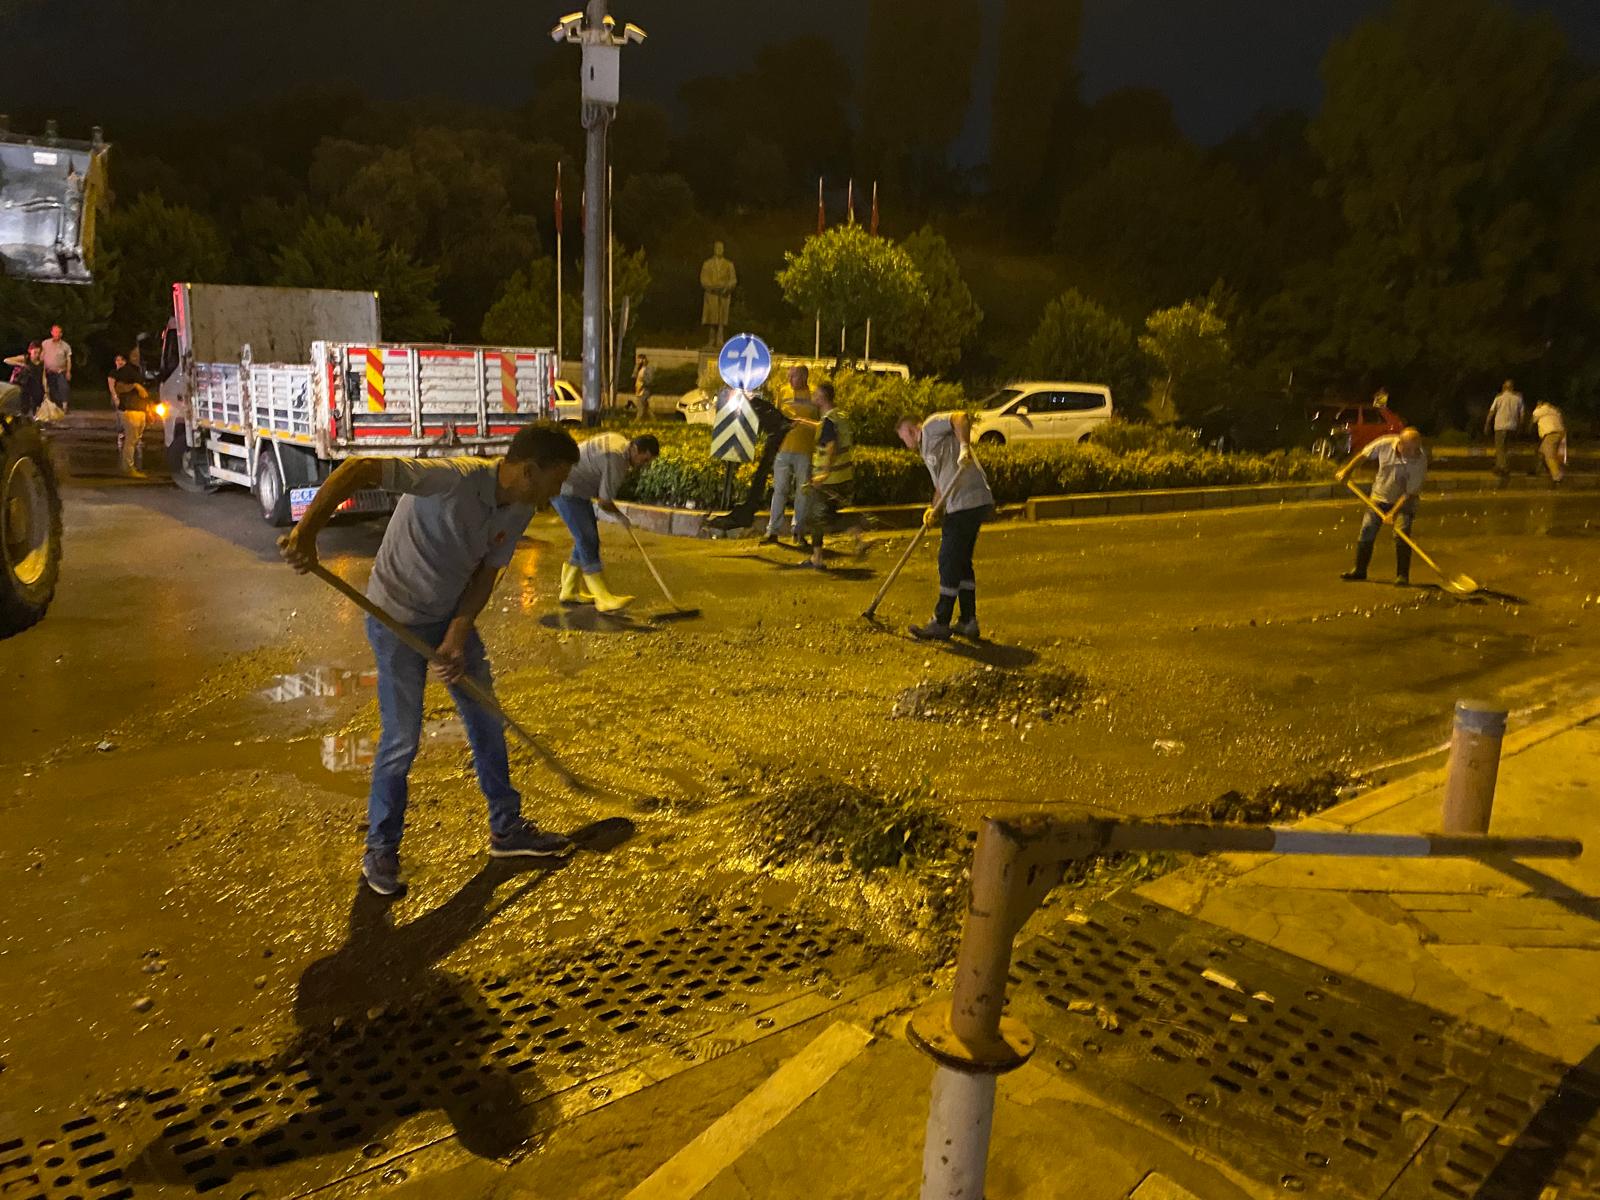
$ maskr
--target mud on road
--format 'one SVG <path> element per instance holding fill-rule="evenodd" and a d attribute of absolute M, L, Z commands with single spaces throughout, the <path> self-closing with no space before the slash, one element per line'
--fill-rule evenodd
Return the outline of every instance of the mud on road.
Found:
<path fill-rule="evenodd" d="M 861 565 L 870 578 L 834 578 L 741 543 L 653 540 L 650 549 L 681 603 L 703 609 L 700 620 L 659 624 L 649 573 L 611 528 L 603 531 L 614 585 L 639 594 L 632 617 L 615 621 L 553 604 L 564 537 L 548 519 L 537 521 L 482 623 L 502 701 L 592 787 L 572 793 L 515 745 L 512 764 L 530 817 L 568 831 L 626 819 L 628 836 L 595 844 L 560 870 L 485 877 L 483 811 L 465 744 L 443 693 L 431 693 L 403 851 L 413 890 L 378 923 L 388 932 L 359 967 L 370 987 L 347 1022 L 446 980 L 520 971 L 743 906 L 817 928 L 851 928 L 913 970 L 949 949 L 969 833 L 984 812 L 1199 813 L 1280 820 L 1332 797 L 1354 777 L 1437 746 L 1459 693 L 1500 693 L 1518 710 L 1558 701 L 1586 678 L 1597 649 L 1600 504 L 1579 493 L 1427 503 L 1415 533 L 1430 550 L 1511 596 L 1461 604 L 1432 588 L 1339 584 L 1356 518 L 1331 506 L 990 528 L 978 545 L 979 607 L 990 642 L 922 645 L 897 632 L 932 605 L 932 547 L 914 559 L 872 626 L 857 615 L 903 542 L 879 542 Z M 0 922 L 0 977 L 23 982 L 0 1015 L 0 1090 L 42 1112 L 232 1063 L 268 1061 L 306 1035 L 299 1008 L 308 969 L 349 945 L 376 705 L 359 615 L 332 593 L 281 568 L 247 498 L 124 488 L 68 492 L 69 568 L 49 621 L 0 647 L 0 876 L 9 882 Z M 329 535 L 328 560 L 347 577 L 363 579 L 379 527 L 355 523 Z"/>

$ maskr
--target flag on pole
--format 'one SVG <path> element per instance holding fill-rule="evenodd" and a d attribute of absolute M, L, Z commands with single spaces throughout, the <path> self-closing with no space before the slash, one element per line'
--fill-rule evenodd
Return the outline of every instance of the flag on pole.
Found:
<path fill-rule="evenodd" d="M 855 220 L 853 193 L 853 178 L 847 183 L 847 223 L 854 224 Z"/>
<path fill-rule="evenodd" d="M 556 173 L 553 208 L 555 226 L 559 234 L 563 224 L 562 171 L 559 158 L 556 167 Z"/>
<path fill-rule="evenodd" d="M 879 223 L 878 189 L 877 181 L 874 181 L 872 187 L 870 222 L 870 233 L 873 237 L 878 235 Z"/>
<path fill-rule="evenodd" d="M 825 209 L 823 195 L 823 177 L 819 174 L 817 197 L 817 221 L 816 232 L 820 235 L 825 231 Z"/>

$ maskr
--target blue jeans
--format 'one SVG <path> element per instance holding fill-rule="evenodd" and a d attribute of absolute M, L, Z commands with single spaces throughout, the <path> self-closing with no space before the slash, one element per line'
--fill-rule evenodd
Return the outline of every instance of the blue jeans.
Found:
<path fill-rule="evenodd" d="M 575 541 L 569 560 L 588 575 L 602 571 L 598 525 L 594 502 L 584 497 L 558 495 L 551 502 Z"/>
<path fill-rule="evenodd" d="M 371 850 L 399 850 L 408 796 L 408 772 L 419 748 L 428 662 L 370 615 L 366 622 L 367 635 L 376 659 L 381 727 L 380 743 L 374 759 L 369 797 L 367 848 Z M 512 786 L 502 721 L 455 685 L 448 688 L 467 733 L 480 786 L 487 799 L 491 834 L 506 835 L 521 825 L 521 796 Z M 483 643 L 475 630 L 466 648 L 467 673 L 487 688 L 492 679 Z M 443 639 L 448 621 L 408 627 L 417 637 L 435 646 Z"/>
<path fill-rule="evenodd" d="M 773 470 L 773 486 L 767 534 L 775 537 L 781 525 L 785 507 L 792 501 L 794 513 L 791 527 L 795 537 L 800 538 L 806 526 L 805 518 L 809 504 L 809 496 L 805 488 L 811 473 L 811 455 L 807 453 L 780 451 L 776 457 Z"/>
<path fill-rule="evenodd" d="M 1368 509 L 1365 514 L 1358 538 L 1360 543 L 1374 543 L 1383 524 L 1378 514 Z M 1412 497 L 1403 504 L 1396 516 L 1395 526 L 1409 536 L 1418 506 L 1418 497 Z M 1376 500 L 1378 504 L 1386 510 L 1393 504 L 1392 500 Z"/>

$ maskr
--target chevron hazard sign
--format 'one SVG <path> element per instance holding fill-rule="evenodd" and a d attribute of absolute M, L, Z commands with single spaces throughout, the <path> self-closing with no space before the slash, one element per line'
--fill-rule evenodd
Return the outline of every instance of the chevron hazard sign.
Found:
<path fill-rule="evenodd" d="M 711 452 L 714 458 L 727 462 L 748 462 L 753 461 L 759 421 L 749 401 L 749 393 L 735 388 L 725 388 L 719 395 L 712 429 Z"/>

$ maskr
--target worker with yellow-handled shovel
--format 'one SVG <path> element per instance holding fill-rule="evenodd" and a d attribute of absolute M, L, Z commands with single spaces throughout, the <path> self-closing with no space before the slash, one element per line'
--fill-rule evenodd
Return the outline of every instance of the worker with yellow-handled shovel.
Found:
<path fill-rule="evenodd" d="M 492 704 L 489 663 L 475 623 L 536 508 L 551 502 L 579 458 L 578 446 L 566 431 L 545 423 L 522 428 L 513 439 L 505 458 L 349 458 L 321 485 L 301 520 L 279 543 L 282 555 L 297 572 L 329 577 L 317 560 L 316 536 L 346 499 L 365 489 L 380 488 L 402 494 L 379 547 L 366 592 L 367 634 L 377 662 L 381 737 L 373 765 L 362 873 L 371 889 L 385 897 L 401 892 L 399 852 L 407 803 L 409 770 L 419 746 L 428 663 L 448 688 L 467 732 L 480 785 L 488 802 L 491 857 L 563 858 L 574 851 L 570 838 L 542 831 L 521 816 L 521 797 L 511 783 L 503 720 Z"/>
<path fill-rule="evenodd" d="M 1377 439 L 1351 458 L 1337 473 L 1337 479 L 1343 483 L 1362 460 L 1376 462 L 1377 472 L 1370 496 L 1371 507 L 1364 517 L 1358 538 L 1355 566 L 1340 576 L 1347 581 L 1365 581 L 1380 526 L 1393 526 L 1401 536 L 1396 537 L 1396 586 L 1408 586 L 1413 547 L 1407 541 L 1417 511 L 1420 493 L 1427 471 L 1427 458 L 1418 429 L 1407 426 L 1401 433 Z"/>

